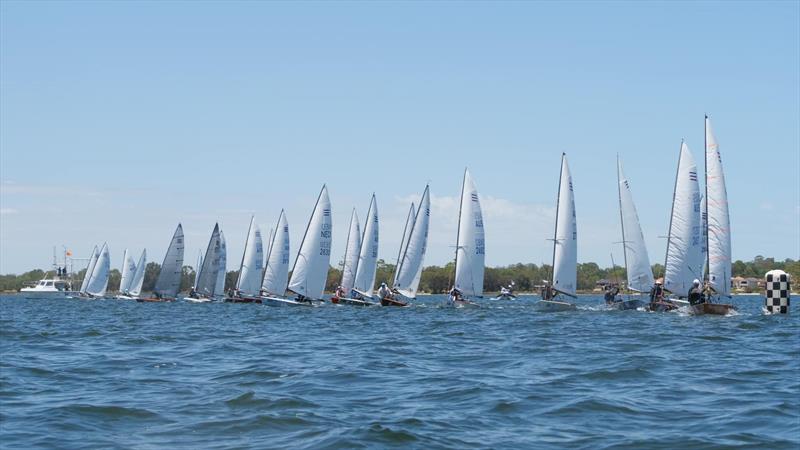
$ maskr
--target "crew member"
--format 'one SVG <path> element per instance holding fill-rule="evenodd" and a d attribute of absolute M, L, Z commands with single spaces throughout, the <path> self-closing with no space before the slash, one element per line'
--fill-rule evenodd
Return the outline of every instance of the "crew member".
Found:
<path fill-rule="evenodd" d="M 705 303 L 705 296 L 700 285 L 700 281 L 696 279 L 693 282 L 692 287 L 688 293 L 688 299 L 690 304 L 693 305 Z"/>

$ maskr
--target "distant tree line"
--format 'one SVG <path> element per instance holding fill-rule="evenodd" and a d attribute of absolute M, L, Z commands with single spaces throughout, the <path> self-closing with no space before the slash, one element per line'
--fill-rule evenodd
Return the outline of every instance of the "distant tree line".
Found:
<path fill-rule="evenodd" d="M 519 263 L 501 267 L 486 267 L 484 281 L 484 292 L 494 292 L 514 280 L 517 291 L 533 291 L 551 276 L 552 267 L 548 265 L 525 264 Z M 800 283 L 800 261 L 789 259 L 778 261 L 758 255 L 750 262 L 738 260 L 732 264 L 732 276 L 762 278 L 767 271 L 775 269 L 783 270 L 790 274 L 793 282 Z M 577 274 L 578 290 L 590 290 L 602 279 L 618 282 L 626 279 L 625 267 L 601 268 L 595 262 L 578 263 Z M 428 266 L 423 269 L 420 284 L 419 291 L 429 293 L 445 293 L 452 286 L 454 273 L 454 262 L 443 266 Z M 34 284 L 46 276 L 53 276 L 53 271 L 47 272 L 37 269 L 18 275 L 0 275 L 0 291 L 17 291 L 27 285 Z M 392 285 L 395 266 L 379 259 L 376 277 L 376 287 L 382 282 Z M 146 267 L 142 291 L 148 292 L 153 290 L 161 265 L 151 261 Z M 196 270 L 190 266 L 184 266 L 182 271 L 181 290 L 188 291 L 192 286 Z M 341 269 L 330 267 L 325 289 L 331 293 L 341 281 Z M 117 269 L 112 269 L 109 277 L 108 292 L 118 291 L 121 275 Z M 225 290 L 234 287 L 238 276 L 238 270 L 226 272 Z M 84 268 L 73 277 L 74 289 L 78 289 L 85 274 Z M 660 264 L 652 265 L 654 276 L 661 277 L 664 273 L 664 266 Z"/>

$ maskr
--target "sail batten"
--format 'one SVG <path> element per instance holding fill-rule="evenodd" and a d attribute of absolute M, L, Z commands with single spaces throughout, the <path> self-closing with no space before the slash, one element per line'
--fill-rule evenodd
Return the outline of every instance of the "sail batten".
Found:
<path fill-rule="evenodd" d="M 455 266 L 455 276 L 454 285 L 463 295 L 479 297 L 483 295 L 483 284 L 485 268 L 485 237 L 482 212 L 477 189 L 468 170 L 465 170 L 462 186 L 462 190 L 459 213 L 459 220 L 457 236 Z"/>

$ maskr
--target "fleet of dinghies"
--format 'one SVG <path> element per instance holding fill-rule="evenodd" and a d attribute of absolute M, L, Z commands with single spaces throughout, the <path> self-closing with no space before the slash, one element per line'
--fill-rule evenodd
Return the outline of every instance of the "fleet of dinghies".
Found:
<path fill-rule="evenodd" d="M 730 296 L 731 268 L 731 241 L 727 194 L 718 144 L 707 116 L 705 120 L 704 193 L 701 189 L 697 164 L 686 142 L 680 144 L 669 221 L 663 278 L 654 278 L 629 180 L 617 155 L 617 183 L 621 233 L 626 279 L 622 290 L 616 283 L 605 295 L 607 306 L 615 310 L 642 309 L 667 312 L 683 307 L 691 314 L 727 314 L 736 308 L 722 301 Z M 322 186 L 290 271 L 290 234 L 285 212 L 281 210 L 275 227 L 270 230 L 266 244 L 252 215 L 235 284 L 225 293 L 227 254 L 224 233 L 216 223 L 204 252 L 199 251 L 192 288 L 184 301 L 201 303 L 215 301 L 258 303 L 270 306 L 315 306 L 325 302 L 324 293 L 329 268 L 332 237 L 331 203 L 326 185 Z M 340 305 L 369 306 L 409 306 L 417 296 L 427 246 L 431 211 L 430 186 L 426 186 L 416 207 L 412 201 L 406 220 L 392 280 L 383 280 L 375 290 L 378 257 L 380 224 L 376 196 L 372 194 L 362 228 L 356 209 L 351 214 L 342 263 L 341 280 L 329 302 Z M 552 275 L 544 283 L 535 309 L 546 313 L 577 310 L 577 224 L 573 181 L 566 155 L 562 154 L 556 203 L 556 213 L 552 244 Z M 479 307 L 483 295 L 486 245 L 480 197 L 469 169 L 465 169 L 462 181 L 451 288 L 445 307 Z M 151 302 L 173 301 L 179 297 L 184 255 L 183 226 L 177 225 L 150 297 L 141 297 L 147 261 L 145 249 L 137 260 L 125 249 L 117 298 Z M 106 295 L 110 270 L 110 258 L 107 244 L 92 250 L 77 297 L 101 298 Z M 513 280 L 506 293 L 496 299 L 512 299 Z M 648 293 L 650 302 L 642 301 Z"/>

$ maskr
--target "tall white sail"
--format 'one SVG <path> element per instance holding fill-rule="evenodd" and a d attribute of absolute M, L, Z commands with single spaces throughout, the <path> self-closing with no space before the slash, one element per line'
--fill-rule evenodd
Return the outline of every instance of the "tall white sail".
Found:
<path fill-rule="evenodd" d="M 274 234 L 275 230 L 271 227 L 270 229 L 267 241 L 266 240 L 267 246 L 264 252 L 266 254 L 264 255 L 269 255 L 273 241 L 274 241 Z M 265 259 L 264 267 L 266 267 L 266 261 Z"/>
<path fill-rule="evenodd" d="M 248 231 L 244 252 L 237 282 L 236 288 L 246 295 L 258 295 L 261 283 L 261 278 L 263 271 L 263 246 L 261 238 L 261 234 L 255 222 L 255 218 L 253 215 Z"/>
<path fill-rule="evenodd" d="M 375 283 L 378 256 L 379 238 L 379 225 L 378 212 L 375 195 L 373 194 L 368 210 L 362 238 L 361 249 L 353 288 L 366 297 L 372 297 Z"/>
<path fill-rule="evenodd" d="M 202 250 L 198 250 L 198 255 L 197 262 L 195 268 L 195 275 L 193 283 L 193 287 L 196 291 L 197 288 L 200 274 L 203 263 L 203 254 Z"/>
<path fill-rule="evenodd" d="M 707 267 L 706 267 L 708 243 L 708 221 L 707 219 L 708 215 L 706 211 L 706 203 L 705 196 L 701 195 L 700 205 L 701 217 L 701 276 L 697 279 L 705 279 L 706 271 Z"/>
<path fill-rule="evenodd" d="M 262 285 L 262 290 L 271 295 L 283 295 L 287 289 L 289 265 L 290 251 L 289 230 L 287 220 L 282 209 L 278 219 L 276 230 L 271 232 L 272 240 L 268 245 L 269 247 Z"/>
<path fill-rule="evenodd" d="M 397 276 L 395 281 L 394 288 L 404 296 L 410 298 L 415 298 L 421 275 L 426 250 L 430 215 L 430 203 L 429 186 L 426 186 L 410 232 L 404 254 L 400 261 Z"/>
<path fill-rule="evenodd" d="M 106 294 L 110 271 L 110 258 L 107 244 L 104 244 L 100 252 L 96 263 L 88 284 L 86 291 L 90 295 L 98 297 L 102 297 Z"/>
<path fill-rule="evenodd" d="M 226 273 L 227 268 L 226 264 L 227 258 L 226 242 L 224 237 L 224 233 L 220 229 L 220 252 L 219 261 L 217 269 L 217 277 L 213 293 L 213 297 L 224 297 L 225 293 L 225 284 L 227 272 Z"/>
<path fill-rule="evenodd" d="M 136 270 L 136 265 L 133 259 L 132 255 L 129 254 L 128 249 L 125 249 L 123 257 L 123 264 L 121 272 L 121 278 L 119 287 L 118 292 L 125 292 L 129 290 L 134 274 Z"/>
<path fill-rule="evenodd" d="M 348 296 L 355 284 L 355 279 L 361 248 L 361 234 L 359 221 L 354 207 L 352 213 L 345 251 L 342 274 L 341 285 Z"/>
<path fill-rule="evenodd" d="M 326 186 L 323 186 L 309 222 L 296 259 L 288 287 L 291 291 L 311 299 L 321 299 L 325 287 L 330 261 L 330 252 L 332 236 L 331 205 Z"/>
<path fill-rule="evenodd" d="M 90 279 L 98 258 L 99 254 L 97 246 L 94 246 L 82 281 L 81 287 L 79 292 L 85 293 Z"/>
<path fill-rule="evenodd" d="M 137 296 L 140 295 L 142 289 L 146 267 L 146 248 L 142 253 L 136 265 L 136 270 L 127 289 L 126 293 L 133 296 Z"/>
<path fill-rule="evenodd" d="M 618 186 L 623 245 L 627 277 L 628 289 L 639 292 L 648 292 L 654 284 L 654 280 L 641 226 L 628 181 L 624 174 L 621 162 L 618 157 Z"/>
<path fill-rule="evenodd" d="M 666 257 L 664 287 L 669 291 L 685 297 L 692 286 L 692 280 L 702 278 L 702 263 L 700 197 L 696 163 L 687 145 L 682 141 L 675 184 Z"/>
<path fill-rule="evenodd" d="M 167 251 L 157 280 L 154 289 L 155 295 L 168 298 L 175 298 L 180 289 L 184 251 L 184 236 L 181 223 L 179 223 L 173 236 Z"/>
<path fill-rule="evenodd" d="M 455 286 L 463 295 L 482 297 L 485 266 L 485 244 L 483 218 L 477 189 L 467 169 L 465 169 L 462 187 L 456 250 L 455 279 Z"/>
<path fill-rule="evenodd" d="M 554 239 L 553 276 L 552 285 L 555 290 L 571 296 L 576 296 L 577 282 L 577 227 L 574 200 L 573 183 L 565 154 L 562 154 L 562 158 Z"/>
<path fill-rule="evenodd" d="M 397 283 L 397 279 L 402 259 L 406 249 L 408 242 L 416 217 L 416 212 L 414 203 L 412 201 L 404 228 L 395 268 L 394 277 L 392 284 L 394 287 Z"/>
<path fill-rule="evenodd" d="M 705 122 L 706 150 L 705 155 L 706 175 L 706 199 L 708 255 L 708 282 L 715 292 L 724 296 L 730 296 L 731 282 L 731 245 L 730 222 L 726 187 L 719 147 L 711 128 L 710 120 L 706 115 Z"/>
<path fill-rule="evenodd" d="M 222 246 L 220 234 L 219 225 L 215 223 L 205 254 L 198 279 L 198 284 L 196 288 L 197 292 L 201 295 L 208 296 L 212 296 L 216 293 L 215 288 L 218 279 L 222 250 Z"/>

